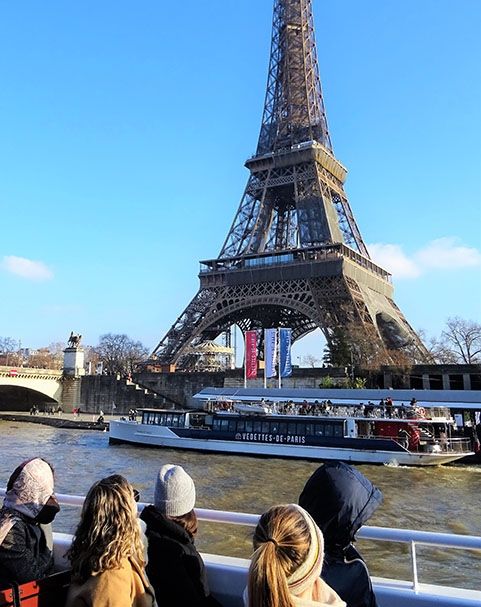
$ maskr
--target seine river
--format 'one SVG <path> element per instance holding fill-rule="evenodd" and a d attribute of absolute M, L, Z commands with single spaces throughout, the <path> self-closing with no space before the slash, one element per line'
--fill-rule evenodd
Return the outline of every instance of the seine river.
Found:
<path fill-rule="evenodd" d="M 150 502 L 153 497 L 153 483 L 159 467 L 165 463 L 175 463 L 183 466 L 196 482 L 198 507 L 256 513 L 261 513 L 273 504 L 296 501 L 305 481 L 318 465 L 312 462 L 272 459 L 261 459 L 158 449 L 138 448 L 126 445 L 108 446 L 108 433 L 78 430 L 65 430 L 34 424 L 0 421 L 2 442 L 0 464 L 0 486 L 5 486 L 11 472 L 23 459 L 41 455 L 55 467 L 56 489 L 59 493 L 85 494 L 94 481 L 114 473 L 122 473 L 141 493 L 141 501 Z M 481 466 L 454 465 L 441 467 L 415 468 L 362 465 L 358 468 L 381 489 L 384 495 L 384 503 L 368 523 L 373 525 L 474 535 L 481 535 Z M 481 552 L 468 552 L 444 549 L 418 548 L 418 562 L 420 581 L 476 588 L 481 585 Z M 411 579 L 408 548 L 401 544 L 361 542 L 357 543 L 367 561 L 372 575 Z M 245 527 L 201 523 L 197 544 L 203 551 L 249 557 L 251 529 Z M 56 531 L 73 532 L 78 518 L 78 510 L 65 507 L 54 522 Z"/>

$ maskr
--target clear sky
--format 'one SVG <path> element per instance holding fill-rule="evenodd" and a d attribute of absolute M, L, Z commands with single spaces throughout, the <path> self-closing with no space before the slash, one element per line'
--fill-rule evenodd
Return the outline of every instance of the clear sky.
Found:
<path fill-rule="evenodd" d="M 153 348 L 197 292 L 199 260 L 217 257 L 249 177 L 243 163 L 255 150 L 263 105 L 270 45 L 272 0 L 186 0 L 174 2 L 112 0 L 73 2 L 61 0 L 10 2 L 0 0 L 0 336 L 10 336 L 33 348 L 66 339 L 71 330 L 84 334 L 84 343 L 95 345 L 101 333 L 125 333 Z M 362 233 L 374 258 L 394 274 L 396 301 L 414 327 L 438 335 L 449 315 L 481 321 L 481 42 L 481 2 L 477 0 L 314 0 L 318 53 L 327 112 L 336 157 L 350 170 L 345 187 Z M 319 336 L 311 336 L 298 346 L 296 354 L 320 354 Z"/>

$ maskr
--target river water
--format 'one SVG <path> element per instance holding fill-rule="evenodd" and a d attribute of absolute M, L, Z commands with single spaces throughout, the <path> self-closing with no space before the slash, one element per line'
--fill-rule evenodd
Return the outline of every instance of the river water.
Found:
<path fill-rule="evenodd" d="M 23 460 L 35 456 L 44 457 L 55 467 L 56 492 L 84 495 L 94 481 L 114 473 L 122 473 L 141 493 L 141 501 L 152 501 L 154 479 L 160 466 L 165 463 L 175 463 L 183 466 L 194 479 L 197 491 L 197 507 L 253 513 L 261 513 L 275 503 L 295 502 L 307 478 L 317 467 L 316 463 L 294 460 L 264 459 L 163 449 L 139 448 L 127 445 L 108 445 L 108 434 L 96 431 L 66 430 L 34 424 L 0 421 L 1 444 L 0 485 L 4 487 L 13 469 Z M 359 469 L 381 489 L 384 495 L 384 503 L 369 521 L 371 525 L 473 535 L 481 535 L 481 466 L 456 465 L 421 468 L 358 465 Z M 481 587 L 481 552 L 425 548 L 418 548 L 419 581 L 471 588 Z M 410 561 L 407 546 L 393 543 L 359 541 L 358 546 L 365 557 L 372 575 L 411 580 Z M 202 551 L 245 557 L 249 557 L 252 530 L 247 527 L 201 523 L 197 544 Z M 56 531 L 73 532 L 78 519 L 78 509 L 64 507 L 53 524 Z"/>

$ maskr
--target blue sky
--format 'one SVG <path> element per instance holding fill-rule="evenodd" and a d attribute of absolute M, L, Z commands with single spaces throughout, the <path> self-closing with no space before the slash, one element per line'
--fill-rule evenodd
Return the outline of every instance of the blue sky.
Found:
<path fill-rule="evenodd" d="M 31 348 L 66 339 L 72 329 L 83 334 L 85 343 L 95 344 L 103 332 L 123 332 L 153 348 L 198 290 L 198 260 L 216 257 L 232 221 L 249 174 L 242 164 L 255 151 L 264 98 L 271 33 L 272 0 L 222 0 L 170 2 L 110 0 L 73 3 L 54 0 L 0 3 L 0 197 L 1 221 L 0 258 L 0 335 L 13 337 Z M 374 258 L 394 274 L 397 302 L 413 326 L 436 336 L 450 315 L 481 321 L 481 46 L 480 42 L 481 4 L 478 0 L 366 0 L 314 0 L 318 52 L 326 107 L 336 156 L 349 169 L 346 190 L 362 233 Z M 319 337 L 314 335 L 297 345 L 296 354 L 320 353 Z"/>

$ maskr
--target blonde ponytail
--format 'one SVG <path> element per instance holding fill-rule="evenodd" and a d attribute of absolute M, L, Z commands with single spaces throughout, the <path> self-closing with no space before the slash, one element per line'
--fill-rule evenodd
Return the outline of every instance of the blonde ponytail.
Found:
<path fill-rule="evenodd" d="M 275 506 L 262 515 L 254 533 L 253 542 L 255 551 L 252 558 L 249 570 L 247 593 L 248 593 L 248 607 L 294 607 L 288 579 L 305 562 L 311 543 L 311 531 L 299 507 L 292 505 Z"/>

